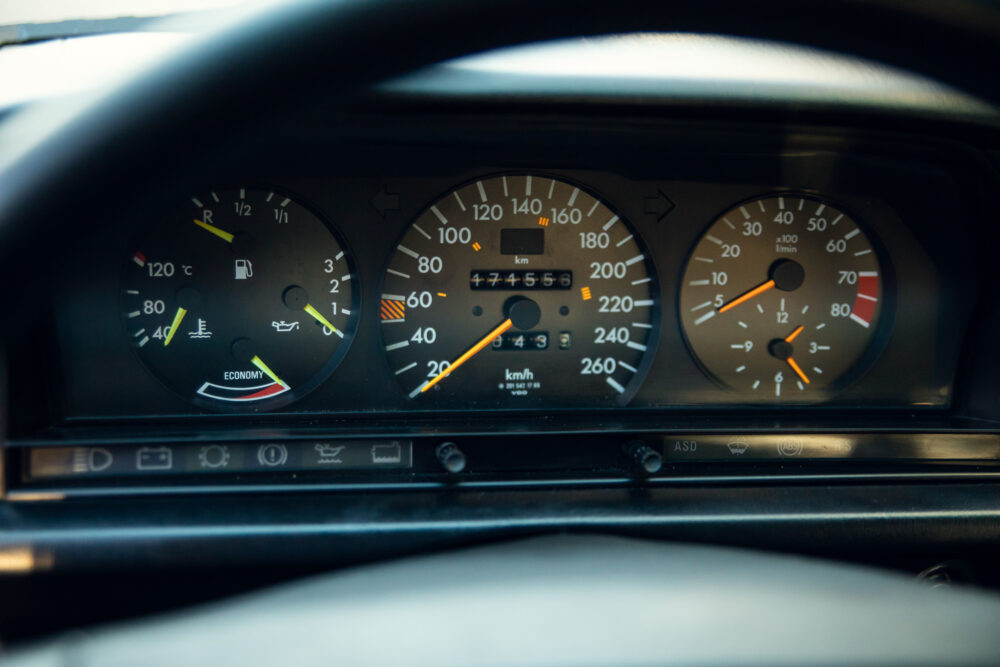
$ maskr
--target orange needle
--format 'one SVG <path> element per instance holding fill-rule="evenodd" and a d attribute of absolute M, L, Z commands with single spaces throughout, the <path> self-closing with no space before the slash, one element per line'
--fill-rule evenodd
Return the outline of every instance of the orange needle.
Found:
<path fill-rule="evenodd" d="M 788 343 L 792 343 L 799 335 L 804 329 L 804 325 L 801 325 L 795 329 L 791 334 L 783 340 Z"/>
<path fill-rule="evenodd" d="M 804 382 L 809 385 L 810 381 L 792 357 L 788 357 L 786 360 L 789 365 L 802 380 Z"/>
<path fill-rule="evenodd" d="M 719 308 L 717 312 L 723 313 L 775 287 L 776 285 L 775 281 L 771 279 L 737 297 Z"/>
<path fill-rule="evenodd" d="M 424 393 L 450 374 L 453 371 L 470 359 L 493 341 L 496 337 L 501 335 L 513 326 L 512 320 L 508 318 L 469 349 L 455 360 L 449 367 L 442 371 L 430 381 L 421 388 L 420 393 Z"/>

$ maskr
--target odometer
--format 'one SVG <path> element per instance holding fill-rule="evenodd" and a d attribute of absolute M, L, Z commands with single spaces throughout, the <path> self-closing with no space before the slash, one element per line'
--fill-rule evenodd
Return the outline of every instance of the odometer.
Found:
<path fill-rule="evenodd" d="M 397 245 L 384 275 L 379 313 L 384 346 L 391 369 L 414 404 L 518 408 L 557 405 L 623 405 L 633 396 L 645 372 L 657 339 L 659 301 L 652 264 L 635 229 L 597 197 L 569 182 L 537 175 L 513 174 L 480 179 L 454 190 L 435 202 L 411 224 Z"/>
<path fill-rule="evenodd" d="M 753 401 L 786 402 L 814 402 L 828 397 L 838 386 L 862 371 L 882 321 L 886 280 L 877 250 L 866 233 L 847 213 L 826 202 L 791 194 L 762 197 L 734 207 L 713 223 L 696 244 L 687 263 L 680 292 L 680 317 L 690 347 L 708 373 Z"/>

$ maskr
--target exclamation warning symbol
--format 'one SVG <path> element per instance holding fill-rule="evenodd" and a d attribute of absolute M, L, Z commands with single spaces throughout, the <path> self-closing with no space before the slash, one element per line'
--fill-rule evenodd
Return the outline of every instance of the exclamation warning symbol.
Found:
<path fill-rule="evenodd" d="M 405 320 L 405 302 L 401 300 L 396 300 L 382 299 L 380 306 L 380 319 L 384 322 L 400 322 Z"/>

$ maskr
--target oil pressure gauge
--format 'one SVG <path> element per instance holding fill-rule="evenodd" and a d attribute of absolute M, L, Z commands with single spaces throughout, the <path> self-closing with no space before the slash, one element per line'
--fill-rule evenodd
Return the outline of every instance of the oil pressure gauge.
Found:
<path fill-rule="evenodd" d="M 270 190 L 241 188 L 206 192 L 190 198 L 172 214 L 148 228 L 128 252 L 122 296 L 122 314 L 128 338 L 146 367 L 169 387 L 199 405 L 215 409 L 270 409 L 299 397 L 325 379 L 345 354 L 354 332 L 358 315 L 355 271 L 345 247 L 318 216 L 290 198 Z"/>
<path fill-rule="evenodd" d="M 826 202 L 798 195 L 776 195 L 750 200 L 724 213 L 698 240 L 686 264 L 680 292 L 680 317 L 688 344 L 706 372 L 752 401 L 787 402 L 813 402 L 823 399 L 852 376 L 865 369 L 885 308 L 886 279 L 882 263 L 870 237 L 849 215 Z"/>

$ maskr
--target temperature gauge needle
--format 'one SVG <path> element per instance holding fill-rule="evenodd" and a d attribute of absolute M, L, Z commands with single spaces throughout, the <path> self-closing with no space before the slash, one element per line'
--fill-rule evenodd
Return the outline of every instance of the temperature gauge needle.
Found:
<path fill-rule="evenodd" d="M 251 358 L 251 363 L 259 369 L 276 383 L 284 387 L 288 387 L 256 354 Z"/>
<path fill-rule="evenodd" d="M 501 335 L 513 326 L 512 318 L 508 318 L 460 356 L 449 366 L 420 388 L 420 393 L 424 393 L 470 359 L 487 346 L 497 337 Z"/>
<path fill-rule="evenodd" d="M 168 346 L 172 340 L 183 319 L 186 314 L 187 310 L 181 307 L 180 306 L 177 310 L 169 329 L 169 331 L 164 339 L 164 347 Z"/>
<path fill-rule="evenodd" d="M 333 332 L 343 337 L 336 327 L 331 323 L 317 310 L 310 304 L 306 304 L 303 309 L 307 313 L 315 319 L 321 324 L 329 329 Z"/>
<path fill-rule="evenodd" d="M 224 240 L 229 243 L 232 243 L 234 238 L 234 234 L 225 231 L 215 226 L 198 219 L 194 219 L 194 224 Z"/>

